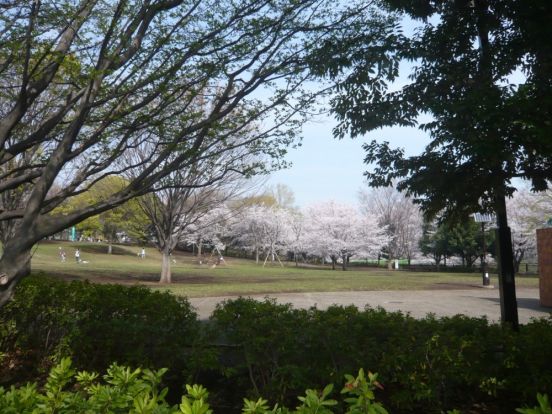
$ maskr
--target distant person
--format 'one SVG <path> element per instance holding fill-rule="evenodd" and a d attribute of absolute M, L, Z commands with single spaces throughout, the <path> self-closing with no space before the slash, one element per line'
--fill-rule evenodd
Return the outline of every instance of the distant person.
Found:
<path fill-rule="evenodd" d="M 142 248 L 140 254 L 141 259 L 144 259 L 146 255 L 145 248 Z"/>
<path fill-rule="evenodd" d="M 59 254 L 60 260 L 61 262 L 65 262 L 66 260 L 66 254 L 64 250 L 64 249 L 61 248 L 63 247 L 59 247 Z"/>
<path fill-rule="evenodd" d="M 77 248 L 75 252 L 75 255 L 76 263 L 80 263 L 80 250 Z"/>

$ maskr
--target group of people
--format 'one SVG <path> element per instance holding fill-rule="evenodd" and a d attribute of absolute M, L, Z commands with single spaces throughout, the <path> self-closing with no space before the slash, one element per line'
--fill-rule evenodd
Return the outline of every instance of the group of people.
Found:
<path fill-rule="evenodd" d="M 61 263 L 66 261 L 66 254 L 65 250 L 61 247 L 59 247 L 59 255 Z M 76 263 L 81 263 L 80 249 L 78 247 L 75 252 L 75 257 Z M 143 260 L 146 256 L 145 248 L 142 248 L 138 255 Z"/>
<path fill-rule="evenodd" d="M 61 247 L 59 247 L 59 255 L 61 263 L 66 261 L 66 254 L 65 250 Z M 78 247 L 75 252 L 75 257 L 76 263 L 81 263 L 80 250 Z"/>

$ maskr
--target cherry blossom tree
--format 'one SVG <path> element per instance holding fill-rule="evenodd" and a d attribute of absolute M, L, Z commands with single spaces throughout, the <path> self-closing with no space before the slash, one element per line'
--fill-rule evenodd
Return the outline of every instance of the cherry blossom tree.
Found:
<path fill-rule="evenodd" d="M 237 212 L 236 208 L 229 207 L 229 203 L 222 203 L 212 208 L 203 215 L 192 225 L 187 228 L 186 239 L 188 243 L 197 246 L 197 255 L 199 264 L 203 264 L 203 245 L 208 244 L 213 248 L 212 252 L 217 254 L 216 264 L 218 264 L 223 260 L 222 253 L 225 249 L 227 245 L 227 241 L 232 237 L 232 228 L 236 220 L 236 216 Z"/>
<path fill-rule="evenodd" d="M 262 220 L 263 226 L 265 258 L 263 265 L 266 265 L 268 258 L 272 263 L 276 258 L 282 267 L 283 265 L 279 258 L 278 253 L 287 249 L 290 245 L 291 239 L 290 224 L 290 213 L 288 210 L 281 208 L 272 208 L 266 213 L 264 222 Z"/>
<path fill-rule="evenodd" d="M 302 212 L 298 211 L 290 211 L 289 231 L 290 239 L 289 246 L 293 253 L 293 258 L 295 262 L 296 268 L 298 265 L 298 261 L 299 255 L 306 253 L 308 249 L 306 243 L 307 238 L 306 237 L 305 218 Z"/>
<path fill-rule="evenodd" d="M 420 252 L 419 247 L 419 242 L 422 236 L 423 219 L 419 208 L 406 196 L 392 187 L 381 187 L 368 191 L 362 190 L 359 194 L 359 198 L 361 206 L 361 210 L 365 213 L 376 215 L 380 226 L 385 226 L 389 238 L 389 242 L 384 248 L 384 253 L 387 255 L 389 267 L 391 270 L 393 259 L 406 258 L 410 261 L 416 255 Z"/>
<path fill-rule="evenodd" d="M 234 236 L 235 243 L 246 250 L 254 252 L 255 256 L 255 260 L 258 265 L 260 256 L 263 244 L 264 232 L 263 222 L 267 213 L 268 209 L 266 206 L 260 205 L 251 205 L 242 210 L 237 221 L 232 229 Z"/>
<path fill-rule="evenodd" d="M 306 221 L 306 245 L 311 253 L 323 258 L 330 257 L 333 270 L 339 259 L 342 263 L 342 269 L 346 270 L 349 259 L 355 255 L 362 256 L 375 255 L 385 246 L 389 239 L 385 231 L 385 227 L 380 226 L 375 215 L 367 213 L 363 215 L 350 205 L 340 204 L 334 201 L 327 201 L 312 206 L 306 209 L 305 213 Z"/>
<path fill-rule="evenodd" d="M 247 250 L 254 252 L 256 263 L 259 263 L 261 254 L 265 256 L 264 265 L 270 257 L 271 262 L 278 258 L 278 254 L 287 249 L 290 244 L 291 239 L 289 221 L 290 223 L 290 212 L 284 209 L 274 206 L 254 205 L 243 209 L 232 230 L 236 243 Z"/>
<path fill-rule="evenodd" d="M 536 229 L 546 227 L 548 220 L 552 218 L 552 192 L 550 190 L 538 193 L 534 193 L 524 188 L 516 192 L 512 198 L 507 201 L 508 214 L 510 218 L 510 224 L 512 232 L 512 239 L 515 271 L 518 272 L 521 262 L 528 257 L 534 257 L 536 254 Z"/>

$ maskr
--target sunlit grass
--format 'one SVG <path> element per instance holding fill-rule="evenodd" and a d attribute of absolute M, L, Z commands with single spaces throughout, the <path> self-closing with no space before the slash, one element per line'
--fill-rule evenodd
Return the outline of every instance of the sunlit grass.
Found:
<path fill-rule="evenodd" d="M 196 258 L 189 254 L 178 253 L 174 255 L 175 262 L 172 266 L 174 284 L 168 285 L 158 285 L 161 262 L 161 255 L 153 248 L 146 248 L 146 259 L 140 259 L 137 255 L 141 248 L 136 246 L 115 246 L 113 255 L 106 254 L 107 248 L 106 244 L 55 242 L 43 242 L 34 251 L 32 262 L 33 272 L 41 272 L 68 279 L 87 279 L 93 282 L 108 283 L 144 284 L 153 288 L 167 289 L 177 294 L 191 297 L 256 294 L 287 292 L 352 291 L 371 290 L 408 290 L 466 288 L 481 285 L 481 276 L 477 273 L 456 273 L 391 271 L 374 268 L 353 268 L 347 271 L 337 270 L 333 271 L 328 267 L 309 268 L 295 267 L 294 263 L 289 263 L 283 268 L 278 265 L 269 265 L 262 267 L 253 261 L 228 257 L 225 265 L 214 267 L 208 264 L 199 265 Z M 538 287 L 538 277 L 517 277 L 517 286 Z M 81 258 L 89 263 L 76 264 L 74 253 L 78 246 L 81 250 Z M 60 260 L 58 253 L 60 245 L 66 251 L 67 259 L 63 264 Z M 497 284 L 496 275 L 491 275 L 491 282 Z"/>

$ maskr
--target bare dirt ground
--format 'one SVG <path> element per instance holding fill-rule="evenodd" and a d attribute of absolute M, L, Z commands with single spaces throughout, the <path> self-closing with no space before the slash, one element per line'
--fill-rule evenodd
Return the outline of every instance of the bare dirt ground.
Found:
<path fill-rule="evenodd" d="M 315 306 L 320 309 L 325 309 L 331 305 L 352 305 L 362 308 L 366 306 L 375 307 L 381 307 L 389 311 L 400 311 L 421 319 L 430 313 L 442 317 L 453 316 L 457 314 L 461 314 L 471 317 L 485 317 L 493 322 L 500 322 L 500 301 L 498 288 L 482 288 L 474 286 L 468 289 L 458 288 L 411 291 L 386 291 L 295 293 L 260 295 L 248 296 L 262 301 L 266 297 L 274 298 L 279 303 L 290 303 L 297 308 L 308 308 Z M 540 307 L 538 289 L 530 288 L 517 288 L 518 311 L 520 323 L 527 323 L 532 318 L 551 317 L 552 308 Z M 216 304 L 236 297 L 230 296 L 223 297 L 197 298 L 190 299 L 202 319 L 207 319 L 215 308 Z"/>

